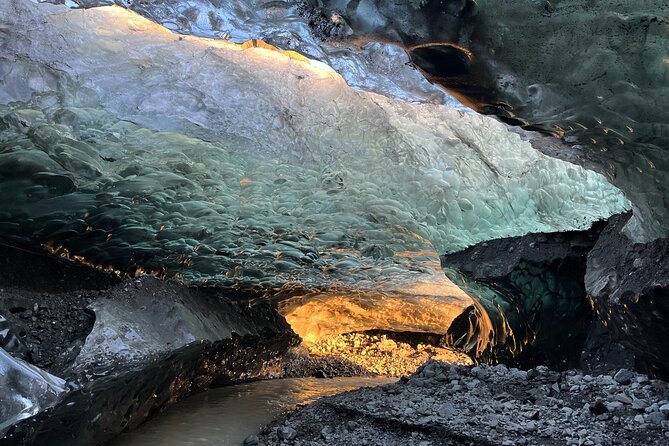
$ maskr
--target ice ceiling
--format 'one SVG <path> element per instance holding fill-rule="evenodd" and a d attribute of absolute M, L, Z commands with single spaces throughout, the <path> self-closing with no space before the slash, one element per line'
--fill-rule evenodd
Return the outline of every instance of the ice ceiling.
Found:
<path fill-rule="evenodd" d="M 237 289 L 292 295 L 299 292 L 328 302 L 319 322 L 303 328 L 303 333 L 316 335 L 333 314 L 351 330 L 377 325 L 384 315 L 401 314 L 398 327 L 411 331 L 443 329 L 471 301 L 440 272 L 437 255 L 455 251 L 478 242 L 506 236 L 587 228 L 592 222 L 630 208 L 628 200 L 602 175 L 542 154 L 497 120 L 447 105 L 452 101 L 407 67 L 376 61 L 371 68 L 333 50 L 319 58 L 340 67 L 347 80 L 329 66 L 254 40 L 240 46 L 214 33 L 209 38 L 178 34 L 129 10 L 117 6 L 72 10 L 65 7 L 11 0 L 0 0 L 0 236 L 45 245 L 54 251 L 101 267 L 133 273 L 144 271 L 199 284 L 212 283 Z M 429 319 L 424 316 L 435 301 L 451 305 Z M 371 322 L 360 316 L 373 299 L 378 318 Z M 292 301 L 284 308 L 298 319 L 305 308 Z M 393 60 L 390 49 L 383 61 Z"/>
<path fill-rule="evenodd" d="M 418 1 L 350 0 L 312 0 L 311 5 L 324 5 L 324 11 L 340 11 L 348 29 L 347 36 L 331 35 L 328 40 L 340 42 L 364 38 L 368 41 L 394 42 L 408 49 L 411 59 L 430 79 L 457 94 L 482 113 L 495 114 L 506 122 L 555 135 L 562 141 L 558 148 L 541 148 L 552 156 L 571 161 L 603 173 L 633 201 L 634 215 L 625 228 L 626 235 L 640 243 L 669 236 L 669 180 L 669 166 L 667 162 L 669 81 L 669 6 L 666 0 L 623 1 L 617 0 L 422 0 Z"/>

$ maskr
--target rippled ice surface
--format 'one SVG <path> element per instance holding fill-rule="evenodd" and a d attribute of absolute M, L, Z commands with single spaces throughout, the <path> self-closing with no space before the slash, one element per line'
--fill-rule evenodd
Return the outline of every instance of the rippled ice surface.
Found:
<path fill-rule="evenodd" d="M 257 434 L 261 428 L 286 411 L 294 408 L 300 404 L 308 404 L 319 398 L 363 387 L 383 385 L 396 380 L 389 378 L 374 378 L 355 377 L 329 379 L 301 378 L 274 380 L 253 382 L 215 389 L 191 397 L 171 407 L 163 414 L 158 415 L 131 433 L 122 435 L 110 446 L 183 446 L 198 445 L 239 446 L 248 435 Z"/>
<path fill-rule="evenodd" d="M 450 252 L 487 239 L 533 232 L 577 229 L 629 207 L 624 197 L 600 175 L 542 155 L 495 120 L 432 104 L 413 104 L 351 89 L 335 71 L 301 56 L 258 47 L 176 34 L 118 6 L 76 11 L 44 4 L 12 2 L 0 5 L 3 26 L 11 27 L 12 33 L 2 35 L 4 81 L 0 90 L 0 116 L 1 234 L 26 237 L 97 264 L 132 270 L 140 267 L 201 282 L 207 280 L 234 287 L 267 289 L 343 287 L 400 289 L 418 276 L 433 276 L 435 268 L 426 261 L 436 253 Z"/>

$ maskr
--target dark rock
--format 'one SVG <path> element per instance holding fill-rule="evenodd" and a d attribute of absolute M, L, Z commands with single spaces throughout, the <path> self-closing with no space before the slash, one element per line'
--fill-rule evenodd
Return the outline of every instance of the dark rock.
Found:
<path fill-rule="evenodd" d="M 31 356 L 29 351 L 20 337 L 16 335 L 17 330 L 10 321 L 9 321 L 0 314 L 0 348 L 16 357 L 30 362 Z"/>
<path fill-rule="evenodd" d="M 669 285 L 669 239 L 662 239 L 647 243 L 637 243 L 629 238 L 623 231 L 630 216 L 621 216 L 613 219 L 601 235 L 597 243 L 588 256 L 587 271 L 585 278 L 586 287 L 596 311 L 614 336 L 625 341 L 632 349 L 636 355 L 639 366 L 656 376 L 669 377 Z"/>
<path fill-rule="evenodd" d="M 630 348 L 613 337 L 609 330 L 598 317 L 591 324 L 580 359 L 580 369 L 591 375 L 597 375 L 610 373 L 614 373 L 622 368 L 635 369 L 635 356 Z"/>
<path fill-rule="evenodd" d="M 258 446 L 259 444 L 259 440 L 257 436 L 255 435 L 250 435 L 244 440 L 243 445 L 244 446 Z"/>
<path fill-rule="evenodd" d="M 296 430 L 289 426 L 282 426 L 277 429 L 277 435 L 279 439 L 289 441 L 294 439 L 298 436 Z"/>
<path fill-rule="evenodd" d="M 614 376 L 615 381 L 616 381 L 621 384 L 629 384 L 634 376 L 634 375 L 630 370 L 626 369 L 620 369 Z"/>
<path fill-rule="evenodd" d="M 665 415 L 659 412 L 652 412 L 647 415 L 646 420 L 649 423 L 656 425 L 661 425 L 663 421 L 667 420 L 666 419 Z"/>
<path fill-rule="evenodd" d="M 20 287 L 26 290 L 52 294 L 59 291 L 64 292 L 80 292 L 84 290 L 98 290 L 105 289 L 121 281 L 116 275 L 93 269 L 81 264 L 65 260 L 51 254 L 38 245 L 16 244 L 9 240 L 0 238 L 0 262 L 4 274 L 0 274 L 0 287 Z M 28 303 L 25 308 L 34 309 L 34 304 Z"/>
<path fill-rule="evenodd" d="M 598 222 L 590 230 L 545 234 L 529 234 L 525 236 L 493 240 L 478 244 L 459 252 L 442 256 L 442 265 L 449 278 L 477 302 L 453 322 L 448 332 L 451 345 L 462 348 L 475 357 L 485 361 L 500 360 L 528 367 L 538 363 L 547 363 L 559 369 L 578 364 L 588 325 L 593 316 L 586 294 L 584 282 L 587 255 L 606 223 Z"/>
<path fill-rule="evenodd" d="M 597 400 L 594 404 L 589 407 L 590 412 L 594 414 L 595 415 L 600 415 L 606 413 L 608 410 L 607 406 L 600 400 Z"/>

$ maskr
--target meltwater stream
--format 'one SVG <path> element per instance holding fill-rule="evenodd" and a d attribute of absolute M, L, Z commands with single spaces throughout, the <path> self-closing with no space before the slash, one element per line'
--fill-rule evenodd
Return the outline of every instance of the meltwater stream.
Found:
<path fill-rule="evenodd" d="M 191 397 L 173 406 L 164 413 L 149 421 L 131 433 L 121 435 L 111 446 L 171 446 L 214 445 L 219 446 L 240 445 L 247 436 L 258 433 L 260 429 L 284 412 L 292 409 L 301 404 L 308 404 L 321 397 L 333 395 L 362 387 L 376 386 L 394 382 L 395 378 L 373 377 L 342 377 L 330 379 L 297 378 L 251 382 L 214 389 Z"/>

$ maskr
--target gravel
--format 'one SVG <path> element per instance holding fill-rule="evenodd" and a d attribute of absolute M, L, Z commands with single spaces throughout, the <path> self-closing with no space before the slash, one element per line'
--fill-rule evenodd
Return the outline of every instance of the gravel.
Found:
<path fill-rule="evenodd" d="M 413 445 L 511 445 L 656 446 L 669 444 L 669 389 L 667 383 L 624 369 L 612 375 L 590 376 L 576 369 L 559 373 L 542 366 L 526 371 L 508 368 L 504 365 L 467 367 L 430 361 L 409 377 L 402 378 L 398 383 L 374 388 L 367 388 L 322 399 L 313 404 L 297 410 L 266 428 L 260 436 L 260 444 L 271 445 Z M 296 432 L 291 439 L 286 438 L 285 431 Z"/>

